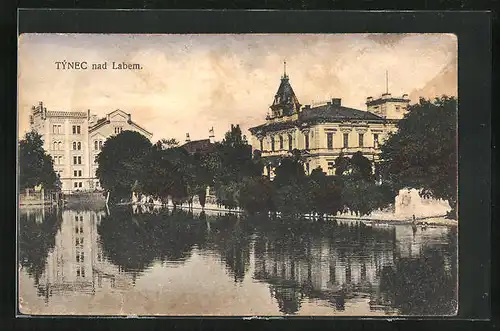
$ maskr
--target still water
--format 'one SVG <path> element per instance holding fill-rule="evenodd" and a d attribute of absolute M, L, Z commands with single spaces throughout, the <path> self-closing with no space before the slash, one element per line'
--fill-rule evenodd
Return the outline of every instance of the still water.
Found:
<path fill-rule="evenodd" d="M 378 225 L 368 226 L 355 222 L 318 221 L 272 222 L 262 217 L 248 218 L 227 213 L 148 209 L 127 206 L 104 210 L 31 209 L 20 211 L 19 228 L 19 297 L 20 311 L 25 314 L 128 315 L 343 315 L 351 316 L 400 315 L 453 315 L 457 308 L 457 231 L 455 227 L 412 227 L 408 225 Z"/>

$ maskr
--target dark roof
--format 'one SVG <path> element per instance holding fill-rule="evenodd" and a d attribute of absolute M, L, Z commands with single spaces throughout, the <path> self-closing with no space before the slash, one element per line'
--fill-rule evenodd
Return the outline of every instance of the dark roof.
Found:
<path fill-rule="evenodd" d="M 295 127 L 306 126 L 312 124 L 328 122 L 361 121 L 374 122 L 388 122 L 385 119 L 370 112 L 341 106 L 333 104 L 327 104 L 321 106 L 310 108 L 304 108 L 299 114 L 297 120 L 281 122 L 267 123 L 250 128 L 250 132 L 255 133 L 259 131 L 276 131 Z"/>
<path fill-rule="evenodd" d="M 200 140 L 192 141 L 188 142 L 181 146 L 189 153 L 198 153 L 196 152 L 203 154 L 209 153 L 215 151 L 215 144 L 211 143 L 209 139 L 202 139 L 204 140 Z"/>
<path fill-rule="evenodd" d="M 308 109 L 304 109 L 299 115 L 299 119 L 306 122 L 308 121 L 315 120 L 341 121 L 346 120 L 368 120 L 383 121 L 383 118 L 367 111 L 360 110 L 332 104 L 328 104 L 326 105 L 320 106 Z"/>

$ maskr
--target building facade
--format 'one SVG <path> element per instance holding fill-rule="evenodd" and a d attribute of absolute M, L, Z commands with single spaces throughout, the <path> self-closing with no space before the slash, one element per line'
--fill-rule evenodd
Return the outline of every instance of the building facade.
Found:
<path fill-rule="evenodd" d="M 342 106 L 341 98 L 334 98 L 326 102 L 313 106 L 300 104 L 291 86 L 288 76 L 285 71 L 275 96 L 265 123 L 248 129 L 252 135 L 252 146 L 254 150 L 259 150 L 266 164 L 264 174 L 273 177 L 273 169 L 282 157 L 290 154 L 295 149 L 299 150 L 305 159 L 304 165 L 306 173 L 310 173 L 314 168 L 321 167 L 329 176 L 335 173 L 335 160 L 341 153 L 348 157 L 359 151 L 366 157 L 376 163 L 380 150 L 379 145 L 385 141 L 390 133 L 395 131 L 397 122 L 405 115 L 410 101 L 406 94 L 399 98 L 394 98 L 388 93 L 383 94 L 380 98 L 375 99 L 371 97 L 367 98 L 367 110 L 359 110 Z"/>
<path fill-rule="evenodd" d="M 62 185 L 61 189 L 66 193 L 72 193 L 78 191 L 92 191 L 102 189 L 96 176 L 97 164 L 96 159 L 106 139 L 125 130 L 136 131 L 151 139 L 153 134 L 131 120 L 131 115 L 121 110 L 116 110 L 108 114 L 103 118 L 99 118 L 88 111 L 84 112 L 66 111 L 50 111 L 40 102 L 38 106 L 33 106 L 30 121 L 31 128 L 41 134 L 44 142 L 44 148 L 52 157 L 54 161 L 54 170 L 59 175 Z"/>

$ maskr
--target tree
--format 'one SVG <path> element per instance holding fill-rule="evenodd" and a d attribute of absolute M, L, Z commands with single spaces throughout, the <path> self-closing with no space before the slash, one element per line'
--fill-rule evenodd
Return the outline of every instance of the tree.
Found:
<path fill-rule="evenodd" d="M 312 171 L 309 177 L 308 198 L 309 196 L 310 205 L 309 209 L 320 214 L 320 218 L 324 214 L 330 214 L 335 215 L 341 208 L 341 186 L 337 184 L 335 178 L 331 176 L 327 176 L 320 166 Z"/>
<path fill-rule="evenodd" d="M 250 214 L 255 214 L 255 213 L 272 211 L 274 210 L 273 201 L 273 197 L 274 193 L 272 184 L 269 179 L 263 176 L 257 177 L 248 177 L 244 179 L 240 188 L 239 201 L 239 205 Z"/>
<path fill-rule="evenodd" d="M 343 175 L 349 171 L 350 162 L 349 158 L 345 157 L 342 152 L 340 154 L 335 160 L 335 174 L 338 175 Z"/>
<path fill-rule="evenodd" d="M 410 187 L 420 189 L 422 196 L 447 200 L 452 208 L 451 217 L 456 219 L 457 191 L 457 100 L 453 97 L 443 96 L 432 101 L 421 98 L 418 104 L 410 106 L 407 115 L 397 123 L 398 131 L 390 136 L 388 140 L 381 146 L 382 172 L 383 179 L 393 182 L 399 188 Z"/>
<path fill-rule="evenodd" d="M 131 131 L 123 131 L 123 132 L 106 140 L 97 158 L 98 167 L 96 173 L 103 188 L 111 193 L 111 199 L 116 201 L 122 198 L 129 198 L 133 187 L 136 181 L 140 181 L 144 177 L 143 173 L 146 168 L 146 157 L 150 152 L 152 147 L 150 141 L 144 136 L 137 132 Z"/>
<path fill-rule="evenodd" d="M 374 176 L 372 170 L 372 162 L 367 158 L 359 151 L 354 153 L 350 161 L 349 167 L 351 170 L 351 176 L 361 179 L 361 180 L 370 181 L 374 180 Z"/>
<path fill-rule="evenodd" d="M 52 189 L 56 188 L 60 185 L 58 177 L 53 168 L 53 161 L 50 155 L 47 154 L 43 147 L 43 143 L 42 136 L 35 131 L 29 131 L 19 143 L 20 189 L 33 188 L 39 185 L 46 189 Z"/>

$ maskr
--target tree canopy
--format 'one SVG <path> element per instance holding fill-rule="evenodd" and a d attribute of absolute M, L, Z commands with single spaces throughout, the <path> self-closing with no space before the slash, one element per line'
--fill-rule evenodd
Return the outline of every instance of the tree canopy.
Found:
<path fill-rule="evenodd" d="M 52 157 L 44 151 L 42 136 L 35 131 L 29 131 L 19 143 L 19 165 L 20 175 L 19 180 L 21 189 L 33 188 L 39 185 L 46 189 L 52 189 L 60 187 L 59 177 L 54 170 Z"/>
<path fill-rule="evenodd" d="M 106 140 L 97 158 L 98 167 L 96 173 L 103 188 L 111 193 L 111 199 L 118 199 L 130 197 L 132 187 L 140 180 L 146 168 L 146 157 L 149 153 L 152 147 L 150 141 L 138 132 L 130 131 L 124 131 Z"/>
<path fill-rule="evenodd" d="M 433 101 L 421 98 L 418 104 L 410 106 L 408 114 L 397 123 L 398 131 L 390 136 L 388 140 L 381 146 L 382 172 L 383 179 L 394 184 L 396 188 L 403 188 L 410 187 L 420 189 L 423 196 L 447 200 L 452 208 L 451 217 L 456 217 L 457 187 L 457 101 L 454 97 L 443 96 Z"/>

